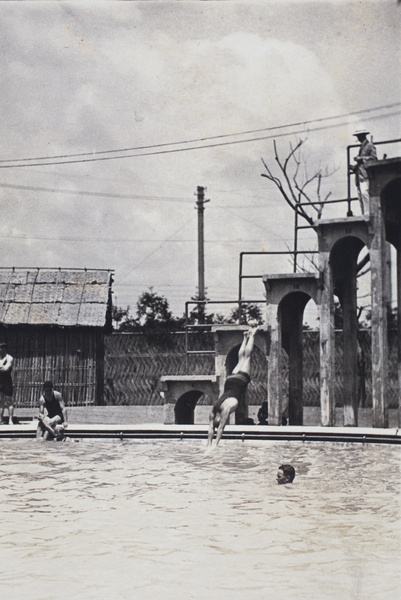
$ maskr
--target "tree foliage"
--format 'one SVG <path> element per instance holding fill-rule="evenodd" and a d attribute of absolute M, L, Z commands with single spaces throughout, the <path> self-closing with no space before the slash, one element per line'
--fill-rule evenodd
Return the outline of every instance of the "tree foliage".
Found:
<path fill-rule="evenodd" d="M 113 307 L 113 320 L 118 324 L 118 330 L 126 332 L 131 331 L 145 330 L 150 331 L 164 331 L 179 330 L 183 328 L 184 318 L 174 318 L 170 310 L 168 300 L 162 295 L 158 295 L 151 287 L 140 295 L 136 304 L 136 313 L 135 317 L 130 317 L 130 307 L 123 309 L 117 307 Z"/>
<path fill-rule="evenodd" d="M 176 318 L 172 315 L 167 298 L 154 292 L 152 287 L 139 296 L 136 306 L 136 312 L 135 317 L 131 316 L 129 305 L 124 309 L 113 305 L 112 315 L 115 329 L 122 332 L 141 331 L 157 332 L 182 331 L 185 327 L 185 316 Z M 262 311 L 257 304 L 241 302 L 241 312 L 238 307 L 233 309 L 229 315 L 225 316 L 219 313 L 208 313 L 206 309 L 207 301 L 195 305 L 194 309 L 188 315 L 188 325 L 205 325 L 208 330 L 213 323 L 224 324 L 237 324 L 254 326 L 263 324 Z M 195 297 L 191 299 L 195 302 L 199 299 Z"/>
<path fill-rule="evenodd" d="M 251 303 L 241 303 L 241 311 L 238 306 L 237 308 L 233 309 L 228 320 L 229 323 L 238 323 L 242 325 L 256 326 L 263 324 L 263 317 L 262 312 L 259 306 L 255 304 Z"/>

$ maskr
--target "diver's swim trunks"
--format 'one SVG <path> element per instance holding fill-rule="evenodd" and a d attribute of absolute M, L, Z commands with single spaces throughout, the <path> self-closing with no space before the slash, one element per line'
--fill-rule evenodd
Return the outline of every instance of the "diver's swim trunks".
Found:
<path fill-rule="evenodd" d="M 222 403 L 228 398 L 231 397 L 236 398 L 240 403 L 244 398 L 246 389 L 248 385 L 251 380 L 249 375 L 246 372 L 240 371 L 237 373 L 235 373 L 228 376 L 225 382 L 223 394 L 219 398 L 216 402 L 213 407 L 213 411 L 215 414 L 220 411 Z"/>

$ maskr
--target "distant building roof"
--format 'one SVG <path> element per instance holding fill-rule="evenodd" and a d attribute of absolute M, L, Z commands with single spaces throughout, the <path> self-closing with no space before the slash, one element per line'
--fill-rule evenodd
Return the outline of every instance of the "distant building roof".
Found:
<path fill-rule="evenodd" d="M 52 269 L 0 268 L 0 324 L 7 325 L 43 325 L 104 327 L 107 319 L 111 317 L 111 294 L 112 272 L 108 270 L 90 270 Z"/>

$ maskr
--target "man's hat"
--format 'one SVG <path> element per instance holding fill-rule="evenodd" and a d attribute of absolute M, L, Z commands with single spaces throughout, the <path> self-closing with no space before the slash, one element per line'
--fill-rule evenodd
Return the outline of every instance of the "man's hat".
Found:
<path fill-rule="evenodd" d="M 368 135 L 370 132 L 366 129 L 359 129 L 361 130 L 357 130 L 352 134 L 355 136 L 364 135 Z"/>

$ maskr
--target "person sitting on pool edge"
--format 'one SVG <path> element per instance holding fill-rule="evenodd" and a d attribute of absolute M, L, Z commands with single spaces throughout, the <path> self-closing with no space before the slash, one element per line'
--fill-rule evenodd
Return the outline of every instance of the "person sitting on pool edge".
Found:
<path fill-rule="evenodd" d="M 63 400 L 61 394 L 53 389 L 53 383 L 50 381 L 45 381 L 43 385 L 43 393 L 39 400 L 39 416 L 37 417 L 39 421 L 36 434 L 36 438 L 45 440 L 52 439 L 59 441 L 63 441 L 65 429 L 68 427 L 67 420 L 67 411 Z"/>
<path fill-rule="evenodd" d="M 216 446 L 218 445 L 222 436 L 225 427 L 229 420 L 230 415 L 237 409 L 240 400 L 244 398 L 245 392 L 250 380 L 250 359 L 254 344 L 255 337 L 258 327 L 245 332 L 238 356 L 238 363 L 232 372 L 226 379 L 223 393 L 214 404 L 209 416 L 208 447 L 211 447 L 216 428 L 217 428 L 216 441 Z"/>
<path fill-rule="evenodd" d="M 283 484 L 292 483 L 295 477 L 295 470 L 293 466 L 289 464 L 284 464 L 279 467 L 279 468 L 277 472 L 277 483 L 281 485 Z"/>

